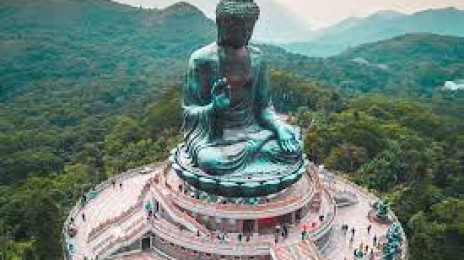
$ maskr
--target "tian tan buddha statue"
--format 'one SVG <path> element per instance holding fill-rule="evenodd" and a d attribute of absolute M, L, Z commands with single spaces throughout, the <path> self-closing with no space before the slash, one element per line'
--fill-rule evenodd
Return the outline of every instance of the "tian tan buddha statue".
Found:
<path fill-rule="evenodd" d="M 286 169 L 302 161 L 302 155 L 300 139 L 296 130 L 280 120 L 273 110 L 271 102 L 268 69 L 262 53 L 258 48 L 248 45 L 260 12 L 259 7 L 251 0 L 221 0 L 216 9 L 218 34 L 217 41 L 194 52 L 191 56 L 189 65 L 188 82 L 183 91 L 184 130 L 184 141 L 182 149 L 192 166 L 213 177 L 237 177 L 286 171 Z"/>

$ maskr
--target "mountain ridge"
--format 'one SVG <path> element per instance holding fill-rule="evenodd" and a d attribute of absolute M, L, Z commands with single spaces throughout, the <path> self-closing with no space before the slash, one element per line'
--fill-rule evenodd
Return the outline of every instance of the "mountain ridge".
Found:
<path fill-rule="evenodd" d="M 0 34 L 1 44 L 9 51 L 2 51 L 0 74 L 2 78 L 2 87 L 0 91 L 0 99 L 3 100 L 41 80 L 60 77 L 69 78 L 70 71 L 74 71 L 73 80 L 91 80 L 114 74 L 117 68 L 122 68 L 132 76 L 160 82 L 167 77 L 174 77 L 179 71 L 180 66 L 193 50 L 215 39 L 216 31 L 214 22 L 207 18 L 193 5 L 178 4 L 166 9 L 142 9 L 105 0 L 52 0 L 21 3 L 17 2 L 0 5 Z M 140 72 L 134 70 L 140 64 L 145 64 Z M 101 75 L 96 75 L 94 71 L 100 71 Z"/>
<path fill-rule="evenodd" d="M 281 47 L 274 47 L 266 52 L 271 56 L 273 66 L 280 70 L 291 71 L 301 78 L 319 81 L 331 85 L 338 86 L 342 92 L 346 92 L 350 95 L 354 93 L 387 93 L 391 95 L 423 96 L 428 97 L 432 96 L 439 92 L 445 81 L 464 78 L 464 37 L 449 36 L 424 33 L 419 33 L 400 36 L 376 42 L 363 44 L 336 56 L 324 58 L 316 57 L 309 57 L 299 54 L 291 54 Z"/>
<path fill-rule="evenodd" d="M 409 15 L 401 15 L 382 12 L 374 14 L 360 20 L 347 20 L 324 30 L 315 33 L 317 36 L 306 42 L 296 42 L 291 44 L 281 45 L 289 51 L 315 57 L 325 57 L 339 54 L 345 50 L 365 43 L 378 41 L 410 33 L 428 33 L 441 34 L 455 36 L 464 36 L 464 11 L 456 8 L 443 8 L 439 9 L 431 9 L 422 11 Z M 343 23 L 347 21 L 351 21 L 351 26 L 347 26 Z"/>

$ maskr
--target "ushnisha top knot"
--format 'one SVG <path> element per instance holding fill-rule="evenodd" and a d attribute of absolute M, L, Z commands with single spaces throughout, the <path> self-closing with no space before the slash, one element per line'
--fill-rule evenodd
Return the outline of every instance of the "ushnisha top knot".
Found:
<path fill-rule="evenodd" d="M 216 15 L 217 19 L 230 18 L 234 18 L 249 19 L 258 20 L 260 14 L 260 10 L 258 5 L 252 0 L 221 0 L 217 6 L 216 11 Z"/>

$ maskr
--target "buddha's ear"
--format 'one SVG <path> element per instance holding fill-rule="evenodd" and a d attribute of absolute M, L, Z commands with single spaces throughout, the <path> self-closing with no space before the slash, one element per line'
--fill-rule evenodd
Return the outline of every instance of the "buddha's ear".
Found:
<path fill-rule="evenodd" d="M 219 46 L 223 46 L 226 44 L 227 38 L 227 32 L 226 30 L 227 22 L 224 18 L 220 19 L 218 18 L 216 19 L 217 33 L 217 43 Z"/>

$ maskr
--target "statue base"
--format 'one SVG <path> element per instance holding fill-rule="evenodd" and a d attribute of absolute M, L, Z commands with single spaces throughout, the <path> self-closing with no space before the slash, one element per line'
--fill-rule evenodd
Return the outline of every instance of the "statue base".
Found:
<path fill-rule="evenodd" d="M 199 190 L 215 195 L 231 197 L 255 197 L 264 196 L 277 193 L 287 188 L 298 181 L 306 170 L 303 168 L 309 164 L 303 158 L 291 165 L 279 165 L 276 167 L 258 167 L 253 171 L 238 171 L 227 175 L 217 176 L 209 174 L 192 164 L 191 160 L 185 151 L 184 147 L 181 145 L 172 151 L 170 159 L 173 168 L 179 177 L 190 185 Z"/>
<path fill-rule="evenodd" d="M 385 224 L 390 224 L 394 222 L 388 215 L 384 217 L 379 217 L 376 209 L 371 209 L 368 214 L 369 219 L 372 221 L 377 223 L 387 225 Z"/>

